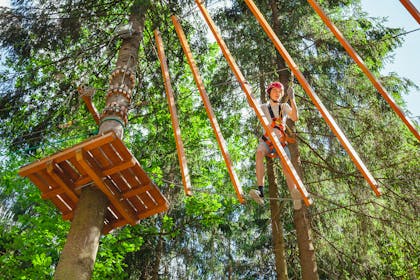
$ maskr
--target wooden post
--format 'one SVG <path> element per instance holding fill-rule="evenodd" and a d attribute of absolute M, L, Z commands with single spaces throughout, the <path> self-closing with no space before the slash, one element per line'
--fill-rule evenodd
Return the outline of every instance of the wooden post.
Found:
<path fill-rule="evenodd" d="M 416 8 L 411 2 L 410 0 L 400 0 L 400 1 L 402 4 L 409 12 L 420 25 L 420 14 L 418 10 Z"/>
<path fill-rule="evenodd" d="M 347 52 L 360 68 L 378 91 L 391 107 L 398 116 L 406 125 L 416 138 L 420 141 L 420 134 L 416 129 L 414 125 L 404 114 L 402 110 L 396 103 L 390 94 L 386 90 L 379 81 L 368 68 L 361 57 L 357 53 L 348 42 L 341 33 L 338 29 L 331 21 L 326 14 L 318 4 L 313 0 L 308 0 L 309 3 L 322 20 L 328 27 L 332 32 Z M 407 5 L 406 7 L 419 17 L 419 13 L 414 12 L 415 8 L 413 5 L 409 6 L 406 0 L 405 2 Z M 416 17 L 417 21 L 420 20 Z M 400 1 L 403 3 L 405 1 Z"/>
<path fill-rule="evenodd" d="M 224 139 L 220 128 L 214 113 L 212 109 L 211 104 L 206 91 L 204 85 L 193 57 L 185 35 L 180 24 L 175 16 L 172 16 L 171 18 L 185 55 L 186 55 L 190 68 L 193 74 L 196 85 L 198 89 L 209 119 L 218 144 L 221 151 L 230 176 L 231 181 L 235 189 L 238 199 L 240 203 L 244 203 L 243 192 L 241 187 L 237 176 L 232 164 L 225 140 Z"/>
<path fill-rule="evenodd" d="M 90 186 L 82 190 L 79 202 L 76 209 L 66 243 L 61 254 L 60 259 L 55 272 L 54 279 L 61 280 L 73 279 L 84 280 L 90 279 L 92 274 L 97 252 L 99 247 L 99 242 L 104 224 L 104 214 L 109 204 L 109 202 L 105 194 L 96 187 Z M 131 98 L 131 92 L 135 84 L 135 71 L 138 57 L 137 56 L 138 50 L 143 34 L 145 15 L 149 4 L 137 0 L 132 9 L 132 13 L 129 20 L 133 27 L 134 33 L 129 37 L 123 39 L 116 64 L 116 68 L 112 73 L 110 79 L 110 85 L 106 100 L 106 106 L 100 118 L 99 135 L 109 131 L 114 131 L 119 138 L 123 138 L 123 127 L 128 123 L 127 114 Z"/>
<path fill-rule="evenodd" d="M 183 144 L 181 136 L 181 131 L 179 125 L 175 101 L 171 84 L 169 73 L 168 66 L 166 62 L 166 56 L 164 50 L 163 44 L 160 33 L 157 29 L 154 32 L 156 44 L 157 44 L 158 54 L 161 66 L 162 75 L 164 79 L 165 90 L 166 92 L 172 124 L 174 134 L 178 157 L 183 183 L 185 195 L 189 196 L 192 195 L 190 178 Z"/>

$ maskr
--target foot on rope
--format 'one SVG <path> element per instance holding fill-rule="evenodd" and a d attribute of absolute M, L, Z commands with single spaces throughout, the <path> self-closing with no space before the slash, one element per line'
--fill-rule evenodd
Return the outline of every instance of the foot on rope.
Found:
<path fill-rule="evenodd" d="M 258 190 L 252 189 L 249 193 L 249 195 L 256 203 L 260 205 L 264 205 L 265 201 L 264 203 L 263 193 L 262 192 Z"/>

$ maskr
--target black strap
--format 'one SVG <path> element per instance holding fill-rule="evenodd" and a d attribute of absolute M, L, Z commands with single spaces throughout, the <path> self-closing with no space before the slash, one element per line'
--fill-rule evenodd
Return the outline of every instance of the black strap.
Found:
<path fill-rule="evenodd" d="M 272 120 L 276 119 L 272 108 L 270 103 L 268 106 L 268 108 L 269 112 L 272 119 Z M 282 108 L 280 103 L 279 106 L 279 118 L 282 119 Z"/>

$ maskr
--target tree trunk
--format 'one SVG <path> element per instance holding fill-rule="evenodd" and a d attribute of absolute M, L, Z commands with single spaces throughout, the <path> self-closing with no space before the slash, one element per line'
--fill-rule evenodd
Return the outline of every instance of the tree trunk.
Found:
<path fill-rule="evenodd" d="M 272 158 L 267 158 L 267 173 L 269 185 L 270 208 L 271 214 L 272 238 L 274 254 L 275 254 L 275 266 L 277 275 L 277 279 L 282 280 L 288 279 L 286 257 L 285 257 L 283 229 L 283 223 L 281 214 L 282 207 L 280 203 L 278 191 L 278 186 L 276 180 L 274 169 L 274 164 Z"/>
<path fill-rule="evenodd" d="M 310 224 L 307 213 L 307 207 L 303 206 L 299 209 L 294 211 L 294 221 L 296 232 L 299 251 L 299 257 L 302 273 L 302 279 L 306 280 L 309 279 L 319 279 L 315 254 L 314 247 L 312 242 Z M 288 144 L 291 156 L 291 161 L 299 176 L 302 180 L 303 173 L 300 160 L 297 140 L 295 143 Z M 284 60 L 277 52 L 277 57 L 276 62 L 280 81 L 285 85 L 285 91 L 287 90 L 290 78 L 290 72 L 283 70 L 287 67 Z M 276 1 L 272 0 L 270 2 L 272 13 L 273 29 L 279 36 L 280 30 L 280 24 L 278 10 Z M 293 121 L 288 120 L 287 124 L 291 131 L 295 132 L 295 125 Z"/>
<path fill-rule="evenodd" d="M 99 189 L 91 187 L 83 188 L 79 202 L 75 211 L 70 231 L 67 238 L 67 241 L 63 249 L 55 274 L 55 279 L 90 279 L 99 245 L 99 241 L 104 223 L 105 210 L 108 205 L 108 199 Z"/>
<path fill-rule="evenodd" d="M 269 199 L 271 216 L 272 234 L 273 250 L 275 258 L 275 266 L 277 275 L 277 279 L 285 280 L 288 279 L 287 270 L 287 265 L 285 255 L 284 244 L 283 229 L 282 231 L 283 225 L 281 213 L 282 208 L 280 204 L 275 173 L 274 170 L 273 159 L 266 157 L 266 167 L 268 180 L 269 190 Z M 260 87 L 262 93 L 261 98 L 261 103 L 266 103 L 267 101 L 265 91 L 265 83 L 263 75 L 260 75 L 259 81 Z"/>
<path fill-rule="evenodd" d="M 294 223 L 296 231 L 298 245 L 299 251 L 299 258 L 301 266 L 302 272 L 302 280 L 315 280 L 319 279 L 316 260 L 315 251 L 312 241 L 311 231 L 310 224 L 310 220 L 308 216 L 308 212 L 306 207 L 302 206 L 299 210 L 294 210 Z M 291 155 L 291 161 L 301 179 L 303 174 L 303 173 L 300 161 L 298 146 L 298 142 L 293 144 L 289 144 L 289 148 Z M 290 124 L 290 128 L 294 131 L 294 124 Z"/>
<path fill-rule="evenodd" d="M 54 278 L 58 280 L 82 280 L 91 278 L 104 222 L 105 214 L 107 208 L 109 204 L 107 197 L 99 189 L 94 186 L 88 186 L 82 190 L 79 202 L 74 213 L 72 225 L 55 272 Z M 143 34 L 144 24 L 146 11 L 149 5 L 148 1 L 137 0 L 133 6 L 129 22 L 131 23 L 132 29 L 132 34 L 124 34 L 116 65 L 117 69 L 112 73 L 110 80 L 110 87 L 107 95 L 106 106 L 101 116 L 101 121 L 99 129 L 99 134 L 110 131 L 114 131 L 119 138 L 123 138 L 123 124 L 128 124 L 127 115 L 129 106 L 131 99 L 131 93 L 135 83 L 135 73 L 138 57 L 138 51 Z"/>

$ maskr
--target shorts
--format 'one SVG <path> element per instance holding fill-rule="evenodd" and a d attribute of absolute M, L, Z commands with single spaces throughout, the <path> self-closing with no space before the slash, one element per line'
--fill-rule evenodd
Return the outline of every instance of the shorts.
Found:
<path fill-rule="evenodd" d="M 271 149 L 270 149 L 268 144 L 264 141 L 260 140 L 260 144 L 262 143 L 264 146 L 267 153 L 268 154 L 274 154 L 278 157 L 277 152 L 274 147 Z M 287 145 L 283 147 L 285 152 L 289 159 L 291 159 L 291 156 L 290 151 L 288 147 L 288 145 Z"/>

